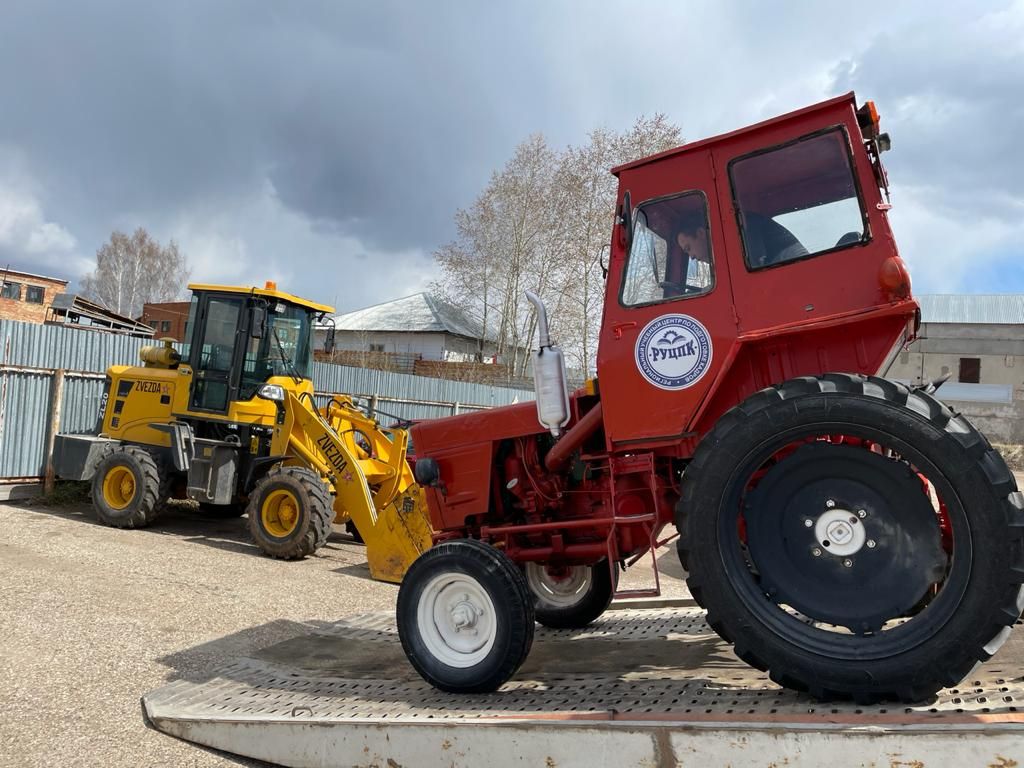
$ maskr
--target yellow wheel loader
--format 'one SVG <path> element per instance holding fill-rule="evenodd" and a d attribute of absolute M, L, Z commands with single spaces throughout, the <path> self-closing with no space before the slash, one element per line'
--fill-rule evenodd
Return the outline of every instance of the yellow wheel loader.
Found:
<path fill-rule="evenodd" d="M 169 497 L 194 499 L 210 514 L 222 516 L 247 514 L 251 538 L 268 556 L 297 560 L 313 553 L 327 541 L 333 523 L 345 524 L 365 542 L 372 578 L 398 583 L 413 560 L 432 544 L 426 507 L 406 459 L 408 436 L 404 429 L 384 429 L 361 412 L 347 396 L 335 396 L 323 407 L 316 406 L 311 375 L 314 322 L 334 309 L 281 292 L 269 281 L 264 288 L 194 285 L 187 329 L 188 351 L 180 354 L 170 343 L 141 349 L 142 366 L 111 366 L 101 402 L 96 436 L 57 435 L 54 453 L 55 472 L 61 478 L 91 482 L 94 509 L 100 522 L 125 529 L 151 524 Z"/>

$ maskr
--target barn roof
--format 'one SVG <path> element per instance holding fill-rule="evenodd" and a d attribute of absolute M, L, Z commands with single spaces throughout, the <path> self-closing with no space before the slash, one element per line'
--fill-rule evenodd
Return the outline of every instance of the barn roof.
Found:
<path fill-rule="evenodd" d="M 483 338 L 482 325 L 463 310 L 435 296 L 423 292 L 335 316 L 336 329 L 340 331 L 383 332 L 447 333 L 474 339 Z M 493 340 L 494 332 L 487 332 L 486 339 Z"/>

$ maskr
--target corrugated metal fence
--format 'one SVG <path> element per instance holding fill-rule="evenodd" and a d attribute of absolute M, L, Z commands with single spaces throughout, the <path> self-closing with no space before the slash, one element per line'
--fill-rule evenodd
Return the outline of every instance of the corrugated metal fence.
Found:
<path fill-rule="evenodd" d="M 44 474 L 55 370 L 65 370 L 58 429 L 65 433 L 88 433 L 94 431 L 106 367 L 117 364 L 137 364 L 139 348 L 154 341 L 79 329 L 73 329 L 0 320 L 0 480 L 40 477 Z M 382 424 L 391 424 L 393 417 L 401 419 L 431 418 L 533 399 L 533 391 L 513 389 L 326 364 L 315 363 L 313 376 L 318 394 L 346 393 L 356 396 L 367 408 L 372 403 Z"/>

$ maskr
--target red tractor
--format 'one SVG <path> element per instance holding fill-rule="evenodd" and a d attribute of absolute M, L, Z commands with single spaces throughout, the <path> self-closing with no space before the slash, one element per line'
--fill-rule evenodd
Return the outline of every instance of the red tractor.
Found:
<path fill-rule="evenodd" d="M 545 311 L 538 297 L 540 347 L 534 359 L 538 401 L 414 425 L 418 481 L 426 487 L 436 545 L 416 560 L 403 580 L 396 609 L 401 642 L 412 664 L 428 682 L 446 691 L 493 691 L 513 675 L 531 650 L 535 620 L 550 627 L 583 627 L 601 615 L 617 592 L 617 573 L 670 538 L 662 530 L 674 522 L 689 589 L 715 631 L 745 660 L 782 685 L 825 698 L 920 700 L 958 682 L 1003 643 L 1024 606 L 1024 500 L 1001 457 L 970 423 L 933 396 L 936 384 L 912 386 L 882 378 L 893 359 L 915 335 L 921 316 L 887 219 L 887 180 L 879 155 L 890 146 L 871 101 L 858 108 L 852 93 L 771 120 L 618 167 L 619 189 L 595 379 L 569 396 L 561 354 L 548 338 Z"/>

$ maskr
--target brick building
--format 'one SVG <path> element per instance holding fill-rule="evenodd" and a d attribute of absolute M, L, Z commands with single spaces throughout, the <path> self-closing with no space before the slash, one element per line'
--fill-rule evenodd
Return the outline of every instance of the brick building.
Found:
<path fill-rule="evenodd" d="M 66 292 L 68 281 L 11 269 L 2 270 L 2 288 L 0 288 L 0 318 L 42 324 L 47 320 L 47 309 L 51 304 L 55 296 Z"/>
<path fill-rule="evenodd" d="M 153 329 L 155 338 L 172 338 L 178 341 L 188 341 L 185 337 L 185 326 L 189 315 L 190 301 L 178 302 L 148 303 L 143 305 L 143 313 L 137 320 Z"/>

